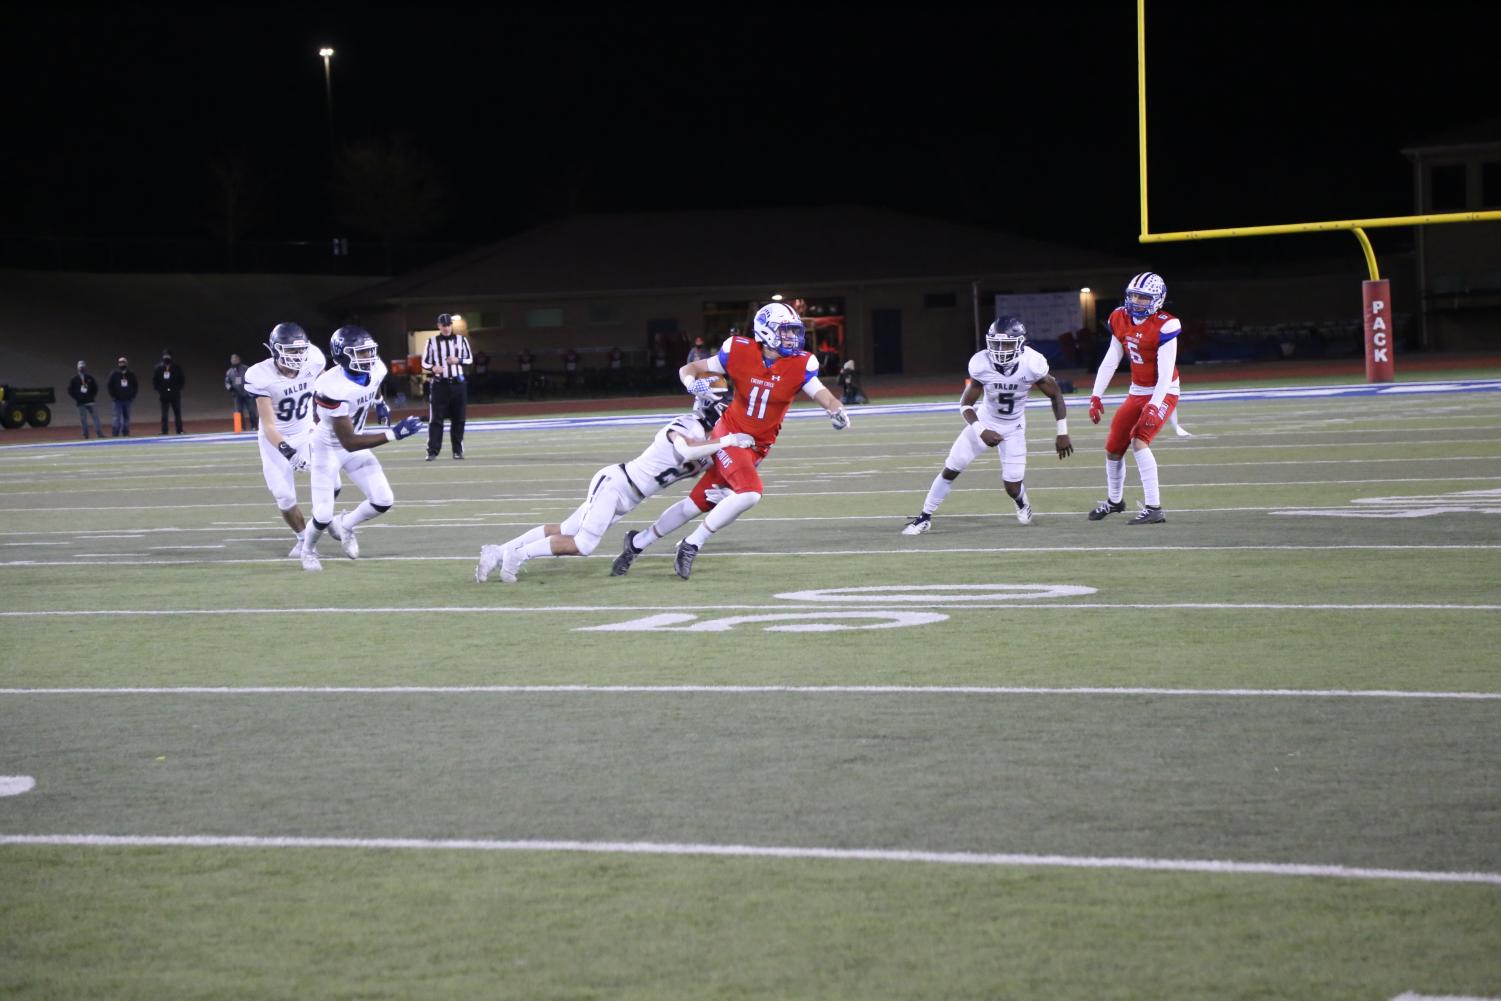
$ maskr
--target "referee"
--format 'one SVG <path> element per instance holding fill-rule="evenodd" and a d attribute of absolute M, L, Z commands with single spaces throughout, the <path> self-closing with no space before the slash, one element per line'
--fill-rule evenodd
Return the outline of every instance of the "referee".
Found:
<path fill-rule="evenodd" d="M 463 444 L 467 404 L 467 393 L 464 366 L 473 362 L 471 347 L 467 337 L 454 331 L 454 316 L 444 312 L 437 317 L 439 333 L 427 342 L 421 367 L 429 375 L 429 435 L 426 460 L 433 461 L 441 451 L 444 420 L 451 420 L 451 438 L 453 459 L 464 459 Z"/>

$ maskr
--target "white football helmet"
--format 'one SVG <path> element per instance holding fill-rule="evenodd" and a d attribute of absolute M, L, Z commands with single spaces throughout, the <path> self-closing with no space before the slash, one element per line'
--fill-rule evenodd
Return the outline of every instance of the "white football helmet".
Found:
<path fill-rule="evenodd" d="M 999 368 L 1010 364 L 1020 357 L 1026 340 L 1026 329 L 1020 318 L 1013 316 L 1001 316 L 992 323 L 987 332 L 986 337 L 987 352 L 994 365 Z"/>
<path fill-rule="evenodd" d="M 761 307 L 754 316 L 753 329 L 756 340 L 783 357 L 790 357 L 802 351 L 804 346 L 805 328 L 799 316 L 790 306 L 780 302 L 774 302 Z"/>
<path fill-rule="evenodd" d="M 1135 275 L 1126 286 L 1123 303 L 1131 318 L 1138 322 L 1161 309 L 1166 297 L 1166 283 L 1158 274 L 1148 272 Z"/>

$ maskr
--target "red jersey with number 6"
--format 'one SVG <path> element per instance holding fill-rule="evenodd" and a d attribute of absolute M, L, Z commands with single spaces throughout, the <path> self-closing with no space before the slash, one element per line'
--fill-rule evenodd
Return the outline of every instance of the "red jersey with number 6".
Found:
<path fill-rule="evenodd" d="M 758 343 L 750 338 L 736 336 L 727 341 L 728 349 L 722 347 L 718 357 L 734 387 L 734 400 L 722 417 L 720 427 L 754 436 L 759 445 L 769 446 L 777 437 L 786 411 L 808 380 L 818 375 L 818 363 L 815 356 L 802 352 L 767 362 Z"/>
<path fill-rule="evenodd" d="M 1132 388 L 1145 388 L 1150 392 L 1156 386 L 1158 377 L 1157 357 L 1159 346 L 1177 337 L 1182 328 L 1179 319 L 1165 312 L 1154 313 L 1138 323 L 1134 322 L 1124 307 L 1118 307 L 1110 314 L 1109 325 L 1112 335 L 1121 345 L 1130 363 Z M 1172 392 L 1176 393 L 1179 379 L 1176 365 L 1172 374 Z"/>

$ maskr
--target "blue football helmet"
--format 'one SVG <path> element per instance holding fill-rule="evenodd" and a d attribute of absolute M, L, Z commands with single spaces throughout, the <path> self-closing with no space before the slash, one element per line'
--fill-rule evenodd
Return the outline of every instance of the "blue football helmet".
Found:
<path fill-rule="evenodd" d="M 301 370 L 311 345 L 310 339 L 304 330 L 297 323 L 286 322 L 275 325 L 265 345 L 270 352 L 275 364 L 284 371 L 295 373 Z"/>
<path fill-rule="evenodd" d="M 379 361 L 377 343 L 371 334 L 361 326 L 347 325 L 336 330 L 330 341 L 330 357 L 349 372 L 370 373 Z"/>
<path fill-rule="evenodd" d="M 1166 283 L 1158 274 L 1148 272 L 1139 274 L 1132 278 L 1125 288 L 1123 303 L 1128 313 L 1134 321 L 1139 322 L 1160 310 L 1166 299 Z"/>
<path fill-rule="evenodd" d="M 797 313 L 789 306 L 780 302 L 773 302 L 760 308 L 754 316 L 753 329 L 756 340 L 783 357 L 794 356 L 803 350 L 805 339 L 805 327 Z"/>
<path fill-rule="evenodd" d="M 1009 365 L 1020 357 L 1026 340 L 1026 331 L 1023 322 L 1017 316 L 1001 316 L 990 325 L 986 335 L 987 352 L 994 365 L 999 368 Z"/>

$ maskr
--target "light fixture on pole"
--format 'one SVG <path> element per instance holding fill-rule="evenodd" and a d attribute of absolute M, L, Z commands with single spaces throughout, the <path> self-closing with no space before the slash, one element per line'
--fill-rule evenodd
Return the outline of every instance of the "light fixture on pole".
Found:
<path fill-rule="evenodd" d="M 319 49 L 318 54 L 322 57 L 325 74 L 326 100 L 329 136 L 330 156 L 334 154 L 335 144 L 334 119 L 331 80 L 331 59 L 335 52 L 334 48 L 325 46 Z"/>

